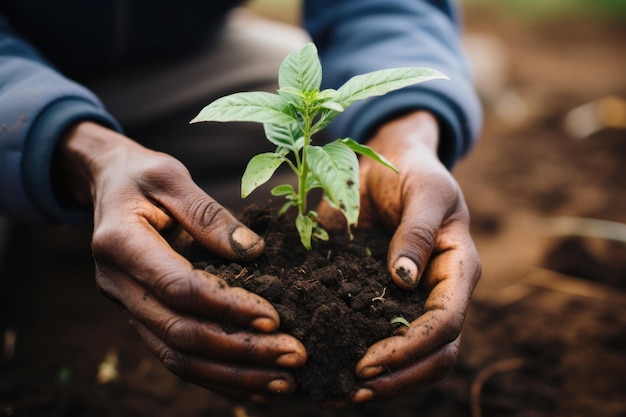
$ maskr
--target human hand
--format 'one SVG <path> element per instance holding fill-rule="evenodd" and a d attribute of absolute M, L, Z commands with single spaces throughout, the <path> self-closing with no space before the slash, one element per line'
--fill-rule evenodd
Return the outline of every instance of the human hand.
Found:
<path fill-rule="evenodd" d="M 279 316 L 269 302 L 240 288 L 231 288 L 221 278 L 196 269 L 181 255 L 172 249 L 184 246 L 195 239 L 210 251 L 234 260 L 252 260 L 264 251 L 264 242 L 194 184 L 186 168 L 177 160 L 167 155 L 146 149 L 122 135 L 90 122 L 83 122 L 73 129 L 59 146 L 59 162 L 65 167 L 68 190 L 81 203 L 94 205 L 93 253 L 96 263 L 96 282 L 99 289 L 125 312 L 147 346 L 169 370 L 188 381 L 232 398 L 247 398 L 260 401 L 269 393 L 291 394 L 296 388 L 296 381 L 287 368 L 299 367 L 307 360 L 304 346 L 291 336 L 274 333 L 279 325 Z M 259 331 L 227 333 L 220 328 L 223 321 Z"/>
<path fill-rule="evenodd" d="M 439 131 L 436 119 L 427 112 L 415 112 L 385 124 L 367 144 L 377 152 L 387 157 L 399 169 L 399 174 L 367 158 L 360 161 L 361 201 L 360 228 L 381 224 L 395 231 L 389 246 L 387 263 L 393 282 L 403 289 L 412 290 L 418 286 L 428 293 L 424 314 L 412 322 L 404 334 L 384 339 L 371 346 L 357 365 L 355 371 L 359 379 L 359 387 L 346 402 L 361 402 L 373 399 L 383 399 L 398 396 L 441 379 L 456 363 L 464 317 L 473 290 L 479 279 L 481 271 L 479 258 L 469 232 L 469 214 L 460 189 L 449 172 L 438 160 L 437 149 Z M 336 212 L 325 203 L 319 209 L 319 220 L 327 226 L 336 226 L 340 220 Z"/>

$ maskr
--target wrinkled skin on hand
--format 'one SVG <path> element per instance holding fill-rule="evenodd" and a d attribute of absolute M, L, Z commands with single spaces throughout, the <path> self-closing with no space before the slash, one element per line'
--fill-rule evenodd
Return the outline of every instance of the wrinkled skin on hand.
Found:
<path fill-rule="evenodd" d="M 279 325 L 279 315 L 267 301 L 240 288 L 231 288 L 219 277 L 197 270 L 175 250 L 197 240 L 206 248 L 224 257 L 241 261 L 254 259 L 264 251 L 264 242 L 194 184 L 187 170 L 179 161 L 167 155 L 149 150 L 121 135 L 93 123 L 85 122 L 73 129 L 59 147 L 59 162 L 65 166 L 68 190 L 81 203 L 94 205 L 93 253 L 96 264 L 96 282 L 99 289 L 123 310 L 147 346 L 169 370 L 186 380 L 229 397 L 262 401 L 269 394 L 286 394 L 295 391 L 296 383 L 288 368 L 301 366 L 306 360 L 305 347 L 293 337 L 275 332 Z M 256 329 L 258 333 L 240 332 L 227 335 L 219 325 L 225 322 Z"/>
<path fill-rule="evenodd" d="M 347 403 L 396 397 L 441 379 L 456 363 L 464 318 L 471 295 L 480 277 L 481 269 L 479 258 L 469 231 L 469 215 L 461 190 L 451 175 L 438 159 L 437 150 L 439 130 L 436 119 L 427 112 L 416 112 L 394 120 L 384 125 L 367 144 L 379 153 L 387 157 L 399 170 L 398 174 L 366 157 L 360 161 L 361 205 L 359 227 L 381 224 L 395 231 L 389 246 L 387 263 L 394 283 L 408 291 L 419 286 L 429 294 L 425 304 L 425 314 L 412 322 L 404 334 L 384 339 L 371 346 L 354 370 L 359 379 L 359 388 L 344 402 L 328 405 L 339 406 Z M 319 208 L 320 220 L 325 226 L 336 227 L 345 223 L 337 212 L 324 203 Z"/>

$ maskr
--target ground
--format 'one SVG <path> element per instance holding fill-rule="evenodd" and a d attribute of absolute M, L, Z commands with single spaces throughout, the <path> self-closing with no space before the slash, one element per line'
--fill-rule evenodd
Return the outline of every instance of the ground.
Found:
<path fill-rule="evenodd" d="M 166 371 L 149 353 L 115 307 L 95 291 L 87 228 L 15 225 L 0 276 L 0 293 L 4 346 L 0 367 L 0 416 L 275 416 L 280 415 L 332 417 L 373 416 L 626 416 L 626 390 L 622 382 L 626 371 L 626 247 L 623 230 L 626 219 L 626 130 L 618 128 L 600 129 L 584 136 L 590 114 L 583 109 L 567 118 L 573 108 L 611 96 L 616 98 L 600 106 L 604 122 L 617 126 L 624 116 L 619 98 L 626 98 L 626 57 L 623 52 L 624 25 L 564 20 L 529 27 L 483 14 L 469 15 L 467 46 L 479 72 L 477 82 L 486 106 L 485 132 L 479 146 L 453 171 L 464 191 L 472 216 L 472 229 L 485 269 L 468 314 L 458 365 L 446 379 L 409 397 L 339 410 L 323 410 L 296 399 L 262 406 L 233 402 L 186 383 Z M 97 380 L 99 368 L 106 357 L 113 368 L 117 357 L 119 378 L 106 384 Z M 22 263 L 28 250 L 36 257 Z"/>

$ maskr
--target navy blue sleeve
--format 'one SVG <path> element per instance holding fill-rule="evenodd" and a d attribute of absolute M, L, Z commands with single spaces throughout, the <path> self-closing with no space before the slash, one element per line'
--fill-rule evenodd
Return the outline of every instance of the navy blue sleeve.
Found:
<path fill-rule="evenodd" d="M 355 103 L 336 119 L 329 127 L 332 137 L 350 137 L 363 142 L 385 121 L 399 114 L 418 109 L 431 111 L 438 119 L 442 130 L 438 156 L 449 169 L 467 152 L 478 138 L 482 122 L 482 109 L 473 85 L 468 61 L 461 46 L 458 12 L 455 2 L 443 0 L 311 0 L 305 2 L 304 17 L 306 27 L 318 47 L 324 71 L 324 88 L 337 88 L 352 76 L 385 68 L 398 67 L 427 67 L 436 69 L 447 75 L 451 80 L 434 80 L 379 97 Z"/>
<path fill-rule="evenodd" d="M 0 15 L 0 214 L 29 221 L 74 221 L 85 217 L 89 213 L 61 201 L 55 196 L 51 179 L 51 166 L 54 150 L 58 141 L 68 129 L 80 121 L 91 120 L 120 131 L 116 122 L 105 110 L 97 98 L 87 89 L 61 75 L 40 56 L 35 49 L 17 34 L 13 33 L 5 18 Z"/>

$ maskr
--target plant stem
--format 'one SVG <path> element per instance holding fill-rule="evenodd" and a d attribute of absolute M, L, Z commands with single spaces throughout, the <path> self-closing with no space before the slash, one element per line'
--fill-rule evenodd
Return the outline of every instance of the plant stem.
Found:
<path fill-rule="evenodd" d="M 305 99 L 305 104 L 304 111 L 302 115 L 304 120 L 303 136 L 304 140 L 304 145 L 302 149 L 302 153 L 299 166 L 300 170 L 298 177 L 299 177 L 298 190 L 298 203 L 299 215 L 305 215 L 307 202 L 307 186 L 308 178 L 307 153 L 306 151 L 311 141 L 311 126 L 313 117 L 312 117 L 309 103 Z"/>

